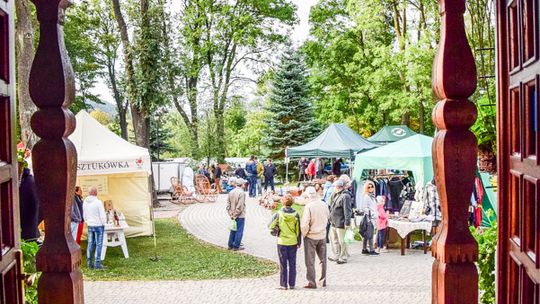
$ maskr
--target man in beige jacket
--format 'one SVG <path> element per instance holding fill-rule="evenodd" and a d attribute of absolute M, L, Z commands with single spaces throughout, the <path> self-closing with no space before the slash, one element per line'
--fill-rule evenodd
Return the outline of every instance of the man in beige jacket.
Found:
<path fill-rule="evenodd" d="M 230 218 L 236 222 L 236 230 L 232 231 L 231 229 L 228 244 L 228 249 L 236 251 L 245 249 L 241 245 L 242 240 L 245 221 L 245 214 L 246 206 L 245 202 L 246 198 L 246 194 L 243 189 L 243 185 L 247 182 L 242 179 L 235 179 L 231 178 L 229 181 L 230 184 L 234 184 L 236 188 L 229 192 L 227 200 L 227 207 L 226 209 Z"/>
<path fill-rule="evenodd" d="M 326 270 L 327 266 L 326 243 L 326 227 L 328 222 L 329 212 L 328 208 L 318 196 L 314 187 L 308 187 L 305 192 L 308 202 L 305 206 L 301 220 L 301 231 L 304 238 L 305 263 L 307 272 L 306 276 L 308 283 L 304 288 L 314 289 L 317 288 L 315 265 L 315 254 L 318 256 L 321 267 L 321 274 L 318 281 L 322 287 L 326 287 Z"/>

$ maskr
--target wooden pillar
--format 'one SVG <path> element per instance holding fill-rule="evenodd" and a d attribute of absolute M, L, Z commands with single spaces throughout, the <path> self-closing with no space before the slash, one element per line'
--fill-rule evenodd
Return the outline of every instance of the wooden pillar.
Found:
<path fill-rule="evenodd" d="M 434 238 L 433 247 L 434 260 L 432 278 L 432 303 L 443 304 L 466 304 L 478 302 L 478 275 L 475 262 L 478 258 L 478 247 L 468 228 L 467 220 L 469 203 L 474 183 L 477 154 L 477 141 L 475 136 L 469 129 L 475 122 L 477 115 L 476 106 L 467 99 L 474 93 L 477 83 L 475 62 L 466 36 L 463 15 L 465 11 L 465 0 L 439 0 L 441 20 L 440 42 L 434 64 L 433 77 L 433 89 L 439 101 L 433 111 L 433 121 L 439 131 L 435 137 L 433 145 L 433 161 L 436 183 L 440 197 L 443 213 L 443 219 L 441 228 Z"/>
<path fill-rule="evenodd" d="M 75 89 L 73 73 L 63 39 L 63 26 L 64 12 L 70 3 L 66 0 L 32 0 L 36 7 L 38 20 L 40 25 L 40 39 L 31 71 L 29 85 L 31 98 L 38 108 L 31 121 L 32 129 L 41 139 L 34 147 L 32 156 L 35 179 L 40 199 L 40 206 L 46 224 L 45 241 L 37 256 L 37 269 L 42 272 L 38 287 L 39 304 L 60 304 L 83 303 L 83 284 L 80 269 L 81 255 L 79 246 L 73 241 L 70 231 L 70 214 L 75 184 L 77 156 L 74 145 L 67 138 L 75 129 L 75 116 L 66 108 L 74 101 Z"/>

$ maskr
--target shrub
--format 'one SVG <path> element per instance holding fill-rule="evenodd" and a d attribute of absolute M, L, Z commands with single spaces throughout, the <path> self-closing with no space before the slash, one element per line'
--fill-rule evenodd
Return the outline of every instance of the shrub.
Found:
<path fill-rule="evenodd" d="M 482 304 L 488 304 L 495 303 L 495 297 L 496 293 L 495 284 L 495 265 L 497 241 L 497 225 L 496 221 L 492 221 L 493 215 L 493 211 L 489 210 L 486 214 L 487 218 L 490 219 L 490 227 L 480 227 L 477 229 L 471 226 L 471 231 L 478 243 L 479 257 L 477 264 L 479 271 L 479 287 L 482 292 L 480 300 Z"/>

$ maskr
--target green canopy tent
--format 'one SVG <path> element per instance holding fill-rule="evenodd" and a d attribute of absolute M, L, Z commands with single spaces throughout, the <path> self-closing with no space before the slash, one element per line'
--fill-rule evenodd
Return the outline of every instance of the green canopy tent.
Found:
<path fill-rule="evenodd" d="M 386 144 L 398 141 L 417 134 L 417 133 L 413 131 L 405 125 L 394 125 L 390 126 L 386 126 L 384 127 L 372 136 L 367 139 L 373 143 L 380 144 Z"/>
<path fill-rule="evenodd" d="M 369 151 L 358 154 L 355 159 L 353 175 L 355 180 L 360 184 L 362 172 L 367 169 L 391 169 L 412 171 L 414 176 L 415 182 L 422 185 L 433 178 L 432 147 L 433 138 L 421 134 L 417 134 L 409 137 Z"/>
<path fill-rule="evenodd" d="M 353 159 L 356 153 L 372 149 L 379 146 L 370 142 L 361 136 L 344 124 L 337 124 L 331 124 L 326 130 L 313 140 L 303 145 L 295 147 L 291 147 L 287 149 L 287 157 L 323 157 L 348 158 Z"/>

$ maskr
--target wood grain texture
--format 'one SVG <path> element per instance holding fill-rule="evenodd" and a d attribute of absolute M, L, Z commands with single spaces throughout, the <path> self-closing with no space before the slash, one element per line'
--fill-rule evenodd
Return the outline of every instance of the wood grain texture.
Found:
<path fill-rule="evenodd" d="M 467 220 L 470 197 L 474 186 L 477 152 L 477 143 L 475 135 L 468 129 L 476 122 L 477 112 L 475 105 L 467 99 L 476 90 L 477 78 L 475 62 L 466 37 L 463 15 L 465 11 L 465 0 L 440 0 L 441 28 L 441 37 L 434 64 L 433 79 L 433 89 L 439 101 L 432 113 L 433 122 L 439 131 L 435 137 L 433 144 L 433 161 L 436 183 L 443 212 L 443 220 L 439 231 L 434 237 L 432 249 L 435 258 L 432 276 L 432 303 L 443 304 L 466 304 L 478 302 L 478 273 L 474 263 L 478 257 L 477 243 L 469 231 Z"/>
<path fill-rule="evenodd" d="M 83 303 L 83 282 L 80 270 L 81 254 L 79 246 L 73 241 L 70 231 L 70 214 L 76 177 L 76 169 L 77 157 L 74 145 L 67 138 L 75 129 L 75 117 L 67 108 L 74 101 L 75 89 L 73 73 L 63 39 L 63 24 L 64 12 L 70 3 L 65 0 L 32 0 L 36 7 L 40 30 L 40 38 L 30 75 L 29 87 L 31 98 L 38 108 L 31 121 L 32 129 L 41 139 L 34 147 L 32 156 L 35 179 L 40 199 L 40 207 L 43 213 L 46 226 L 44 243 L 37 255 L 37 267 L 42 273 L 38 284 L 39 304 L 60 304 Z"/>

